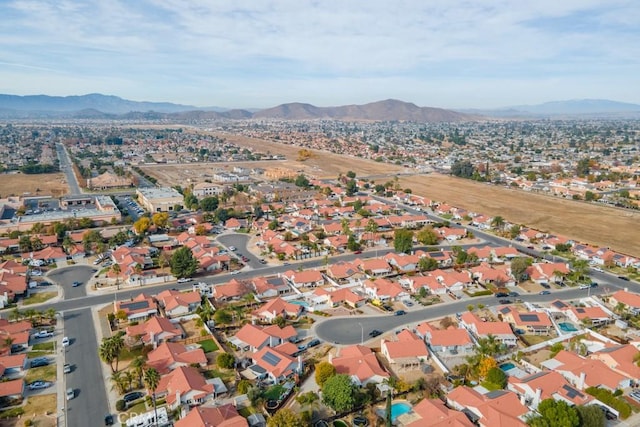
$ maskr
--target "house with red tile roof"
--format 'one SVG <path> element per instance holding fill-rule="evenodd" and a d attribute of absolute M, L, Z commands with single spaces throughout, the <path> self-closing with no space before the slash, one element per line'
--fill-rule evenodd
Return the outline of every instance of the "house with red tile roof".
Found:
<path fill-rule="evenodd" d="M 353 308 L 357 308 L 363 306 L 366 302 L 366 297 L 354 293 L 350 288 L 343 288 L 337 289 L 328 293 L 328 301 L 332 306 L 336 306 L 344 303 L 348 305 Z"/>
<path fill-rule="evenodd" d="M 46 247 L 41 250 L 22 254 L 22 259 L 42 260 L 40 261 L 55 263 L 66 261 L 67 255 L 62 248 L 58 247 Z"/>
<path fill-rule="evenodd" d="M 21 354 L 8 355 L 0 355 L 0 377 L 9 377 L 22 374 L 27 367 L 27 353 L 19 353 Z"/>
<path fill-rule="evenodd" d="M 25 382 L 23 378 L 19 379 L 4 381 L 0 381 L 0 398 L 8 400 L 8 401 L 20 399 L 24 396 L 25 388 Z"/>
<path fill-rule="evenodd" d="M 238 300 L 245 296 L 253 291 L 252 286 L 248 283 L 242 282 L 232 278 L 229 282 L 215 286 L 214 286 L 212 290 L 213 296 L 216 300 L 221 301 L 227 301 Z"/>
<path fill-rule="evenodd" d="M 619 304 L 621 304 L 625 311 L 629 312 L 632 314 L 636 315 L 640 314 L 640 294 L 635 293 L 624 290 L 619 290 L 609 297 L 609 302 L 611 306 L 615 308 Z"/>
<path fill-rule="evenodd" d="M 200 372 L 195 368 L 186 366 L 180 366 L 160 378 L 156 392 L 158 398 L 166 397 L 166 402 L 170 410 L 176 409 L 179 405 L 198 406 L 214 398 L 215 388 L 213 382 L 208 382 Z"/>
<path fill-rule="evenodd" d="M 639 352 L 637 348 L 630 344 L 623 345 L 616 345 L 611 347 L 607 347 L 603 349 L 590 354 L 589 357 L 592 359 L 601 361 L 607 366 L 614 371 L 629 378 L 636 379 L 636 380 L 640 379 L 640 368 L 635 361 Z"/>
<path fill-rule="evenodd" d="M 286 301 L 279 297 L 266 302 L 264 305 L 257 309 L 252 313 L 254 318 L 262 319 L 269 322 L 273 321 L 276 317 L 281 316 L 285 318 L 297 318 L 302 314 L 303 308 L 301 305 L 293 304 Z"/>
<path fill-rule="evenodd" d="M 362 277 L 362 272 L 358 269 L 357 265 L 347 262 L 342 261 L 334 264 L 329 265 L 326 272 L 327 276 L 333 279 L 339 283 L 345 283 L 350 279 L 354 279 Z"/>
<path fill-rule="evenodd" d="M 432 351 L 440 353 L 463 354 L 470 353 L 474 350 L 474 345 L 466 329 L 462 328 L 456 328 L 452 326 L 443 330 L 434 328 L 426 322 L 424 322 L 416 326 L 416 334 L 428 343 Z"/>
<path fill-rule="evenodd" d="M 327 247 L 336 250 L 346 250 L 348 241 L 348 236 L 344 235 L 335 235 L 327 237 L 323 240 L 323 244 Z"/>
<path fill-rule="evenodd" d="M 445 240 L 449 242 L 452 242 L 460 240 L 466 237 L 467 233 L 467 230 L 463 228 L 440 227 L 433 230 Z"/>
<path fill-rule="evenodd" d="M 588 387 L 601 387 L 614 391 L 619 388 L 624 388 L 629 387 L 632 379 L 613 370 L 600 360 L 588 359 L 571 352 L 562 349 L 554 358 L 542 362 L 542 366 L 550 370 L 556 371 L 562 375 L 575 387 L 579 390 L 583 390 Z"/>
<path fill-rule="evenodd" d="M 289 270 L 282 274 L 290 281 L 290 283 L 297 288 L 306 287 L 312 288 L 322 286 L 325 284 L 325 280 L 321 272 L 316 270 L 309 270 L 297 271 Z"/>
<path fill-rule="evenodd" d="M 435 277 L 431 275 L 424 276 L 404 276 L 398 280 L 403 287 L 408 287 L 413 294 L 418 294 L 421 288 L 425 288 L 429 294 L 436 295 L 442 295 L 447 294 L 448 288 Z"/>
<path fill-rule="evenodd" d="M 202 367 L 206 366 L 208 362 L 205 354 L 202 348 L 195 346 L 189 348 L 180 343 L 172 342 L 163 342 L 153 350 L 147 354 L 147 365 L 156 369 L 161 374 L 168 373 L 178 367 L 185 366 L 192 366 L 196 364 Z"/>
<path fill-rule="evenodd" d="M 470 270 L 472 278 L 477 280 L 480 284 L 487 285 L 491 284 L 500 288 L 506 286 L 515 286 L 515 281 L 504 268 L 497 268 L 491 265 L 482 262 L 479 266 L 473 266 Z"/>
<path fill-rule="evenodd" d="M 526 272 L 531 280 L 537 283 L 561 282 L 566 275 L 570 273 L 570 269 L 568 263 L 535 263 L 527 268 Z"/>
<path fill-rule="evenodd" d="M 245 351 L 251 351 L 255 352 L 266 346 L 275 347 L 285 342 L 292 340 L 297 336 L 297 332 L 291 325 L 281 328 L 276 325 L 263 326 L 250 324 L 245 324 L 236 334 L 232 339 L 232 343 Z"/>
<path fill-rule="evenodd" d="M 591 396 L 574 388 L 561 374 L 553 371 L 543 371 L 520 378 L 511 375 L 508 379 L 507 389 L 516 393 L 524 403 L 535 411 L 541 401 L 548 399 L 553 399 L 559 401 L 564 401 L 572 406 L 588 404 L 594 400 Z"/>
<path fill-rule="evenodd" d="M 496 322 L 484 321 L 475 314 L 469 311 L 462 313 L 459 324 L 466 329 L 477 338 L 487 338 L 492 335 L 497 341 L 509 347 L 515 347 L 518 341 L 509 324 L 504 322 Z"/>
<path fill-rule="evenodd" d="M 159 293 L 156 297 L 157 301 L 164 310 L 166 316 L 171 318 L 186 315 L 195 311 L 201 304 L 201 297 L 199 292 L 192 291 L 188 292 L 182 292 L 175 290 L 166 290 Z"/>
<path fill-rule="evenodd" d="M 247 420 L 237 412 L 237 409 L 230 403 L 213 407 L 204 407 L 200 406 L 192 408 L 185 417 L 174 423 L 174 427 L 249 427 Z"/>
<path fill-rule="evenodd" d="M 6 297 L 5 299 L 9 302 L 13 301 L 16 297 L 21 296 L 26 296 L 28 292 L 28 287 L 27 283 L 26 276 L 9 273 L 4 271 L 0 271 L 0 293 L 5 294 L 6 292 Z"/>
<path fill-rule="evenodd" d="M 448 407 L 461 411 L 465 410 L 470 412 L 475 415 L 476 422 L 481 427 L 527 427 L 525 420 L 526 416 L 530 411 L 526 406 L 521 403 L 518 397 L 515 393 L 504 390 L 495 390 L 483 395 L 471 388 L 466 386 L 461 386 L 455 388 L 446 395 Z"/>
<path fill-rule="evenodd" d="M 156 302 L 152 296 L 148 296 L 142 293 L 130 300 L 116 301 L 114 303 L 114 315 L 120 311 L 122 311 L 126 314 L 128 322 L 143 320 L 152 316 L 156 316 L 158 314 L 158 310 Z"/>
<path fill-rule="evenodd" d="M 385 371 L 377 359 L 375 354 L 370 348 L 359 345 L 352 345 L 354 346 L 342 347 L 337 355 L 330 354 L 329 361 L 335 368 L 338 374 L 345 374 L 350 376 L 353 383 L 359 386 L 365 386 L 369 383 L 373 383 L 380 384 L 385 379 L 390 377 L 389 373 Z"/>
<path fill-rule="evenodd" d="M 184 338 L 184 333 L 180 326 L 171 322 L 168 318 L 153 316 L 143 323 L 127 327 L 125 331 L 128 342 L 134 343 L 141 341 L 146 345 L 152 344 L 155 347 L 162 342 L 179 340 Z"/>
<path fill-rule="evenodd" d="M 439 251 L 427 252 L 418 250 L 414 253 L 422 257 L 427 257 L 436 260 L 439 268 L 447 268 L 452 266 L 453 264 L 454 257 L 451 251 L 447 251 L 443 250 Z"/>
<path fill-rule="evenodd" d="M 381 353 L 388 361 L 391 366 L 397 368 L 402 368 L 419 367 L 429 359 L 429 353 L 426 345 L 424 341 L 414 333 L 406 328 L 396 335 L 396 341 L 391 341 L 383 339 L 381 342 Z"/>
<path fill-rule="evenodd" d="M 251 355 L 251 359 L 258 368 L 249 368 L 268 377 L 276 383 L 280 383 L 293 376 L 302 372 L 303 368 L 302 359 L 291 356 L 286 350 L 290 343 L 281 344 L 286 347 L 282 350 L 279 346 L 274 348 L 266 346 Z"/>
<path fill-rule="evenodd" d="M 253 278 L 251 283 L 254 289 L 255 295 L 257 298 L 264 299 L 285 295 L 291 292 L 291 287 L 285 278 L 280 276 L 273 276 L 271 277 L 259 277 Z"/>
<path fill-rule="evenodd" d="M 427 273 L 427 275 L 435 277 L 443 286 L 447 288 L 447 291 L 455 294 L 459 294 L 467 287 L 471 285 L 472 281 L 470 274 L 466 271 L 458 271 L 451 269 L 444 270 L 438 269 Z"/>
<path fill-rule="evenodd" d="M 529 334 L 540 335 L 547 335 L 554 329 L 553 325 L 548 315 L 543 312 L 521 312 L 510 306 L 505 306 L 498 308 L 498 312 L 503 316 L 503 321 L 510 323 L 515 329 L 520 329 L 525 331 Z"/>
<path fill-rule="evenodd" d="M 393 270 L 386 260 L 379 258 L 374 258 L 370 259 L 364 259 L 366 260 L 358 259 L 353 262 L 364 273 L 370 276 L 377 277 L 382 277 L 387 276 L 393 274 Z"/>
<path fill-rule="evenodd" d="M 387 254 L 382 258 L 390 265 L 397 270 L 398 273 L 406 273 L 415 272 L 418 268 L 420 258 L 418 255 L 398 254 L 391 252 Z"/>
<path fill-rule="evenodd" d="M 412 411 L 406 414 L 401 415 L 396 419 L 405 427 L 473 427 L 475 426 L 467 417 L 464 413 L 450 408 L 440 399 L 429 399 L 427 398 L 420 401 L 417 405 L 413 406 Z"/>
<path fill-rule="evenodd" d="M 17 275 L 26 275 L 29 266 L 18 262 L 12 259 L 0 262 L 0 271 L 9 273 Z"/>
<path fill-rule="evenodd" d="M 378 278 L 374 280 L 366 279 L 362 285 L 366 295 L 373 299 L 376 299 L 380 301 L 398 301 L 404 298 L 409 297 L 409 293 L 398 283 L 384 278 Z"/>

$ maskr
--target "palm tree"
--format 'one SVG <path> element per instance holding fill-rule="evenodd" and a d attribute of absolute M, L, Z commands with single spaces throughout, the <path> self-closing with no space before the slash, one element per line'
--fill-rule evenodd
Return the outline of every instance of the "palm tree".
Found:
<path fill-rule="evenodd" d="M 118 392 L 118 393 L 123 394 L 126 392 L 126 379 L 120 371 L 114 371 L 111 376 L 110 379 L 113 384 L 113 386 L 117 388 Z"/>
<path fill-rule="evenodd" d="M 24 313 L 24 317 L 26 317 L 32 324 L 33 326 L 33 320 L 37 313 L 35 309 L 27 309 Z"/>
<path fill-rule="evenodd" d="M 120 278 L 119 276 L 121 272 L 121 268 L 119 264 L 118 263 L 114 263 L 111 268 L 112 273 L 115 275 L 116 275 L 116 286 L 119 291 Z"/>
<path fill-rule="evenodd" d="M 58 313 L 57 312 L 54 308 L 50 308 L 46 310 L 44 314 L 46 319 L 47 317 L 52 323 Z"/>
<path fill-rule="evenodd" d="M 491 224 L 492 226 L 498 228 L 498 229 L 502 229 L 504 226 L 505 222 L 502 216 L 496 216 L 492 219 Z"/>
<path fill-rule="evenodd" d="M 137 381 L 138 387 L 141 387 L 143 384 L 143 380 L 144 372 L 146 364 L 146 359 L 142 356 L 138 356 L 131 362 L 130 366 Z"/>
<path fill-rule="evenodd" d="M 98 350 L 98 352 L 100 359 L 109 364 L 111 369 L 112 373 L 116 373 L 116 369 L 114 367 L 113 362 L 115 359 L 115 355 L 113 345 L 110 339 L 103 339 L 103 340 Z"/>
<path fill-rule="evenodd" d="M 17 309 L 19 308 L 14 308 L 9 315 L 9 320 L 16 321 L 20 320 L 20 319 L 24 318 L 24 314 Z"/>
<path fill-rule="evenodd" d="M 127 386 L 127 391 L 128 391 L 132 390 L 132 386 L 133 384 L 136 380 L 137 379 L 135 373 L 129 370 L 128 370 L 124 372 L 123 376 L 123 380 Z"/>
<path fill-rule="evenodd" d="M 118 333 L 110 338 L 111 344 L 113 348 L 115 359 L 115 369 L 118 370 L 119 357 L 125 345 L 123 335 L 122 333 Z"/>
<path fill-rule="evenodd" d="M 149 368 L 144 371 L 144 382 L 146 387 L 152 394 L 153 403 L 154 409 L 154 417 L 156 421 L 157 426 L 157 412 L 156 397 L 155 392 L 157 388 L 160 381 L 160 376 L 157 370 L 153 368 Z"/>
<path fill-rule="evenodd" d="M 626 306 L 624 303 L 620 302 L 618 302 L 614 308 L 613 311 L 619 315 L 622 315 L 626 310 Z"/>

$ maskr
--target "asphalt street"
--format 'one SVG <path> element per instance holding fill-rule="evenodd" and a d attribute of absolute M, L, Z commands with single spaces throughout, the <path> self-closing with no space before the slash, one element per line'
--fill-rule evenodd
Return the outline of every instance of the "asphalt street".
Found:
<path fill-rule="evenodd" d="M 64 147 L 62 144 L 56 144 L 56 148 L 57 154 L 59 161 L 59 167 L 61 171 L 65 173 L 67 181 L 71 195 L 78 195 L 82 194 L 80 187 L 73 171 L 72 164 Z"/>
<path fill-rule="evenodd" d="M 98 269 L 88 266 L 82 265 L 59 268 L 54 270 L 46 276 L 47 280 L 56 283 L 62 287 L 65 300 L 81 298 L 87 295 L 86 289 L 86 285 L 89 280 Z M 76 287 L 72 286 L 75 281 L 82 283 L 81 285 Z"/>
<path fill-rule="evenodd" d="M 83 309 L 64 313 L 65 334 L 70 340 L 71 344 L 63 349 L 65 353 L 65 362 L 73 366 L 73 371 L 65 376 L 65 390 L 72 387 L 75 392 L 75 398 L 66 402 L 67 422 L 68 427 L 102 425 L 103 418 L 108 412 L 108 402 L 104 383 L 110 379 L 103 377 L 99 359 L 97 355 L 97 339 L 90 307 Z"/>
<path fill-rule="evenodd" d="M 238 249 L 236 252 L 229 252 L 237 257 L 243 255 L 249 259 L 249 261 L 244 263 L 253 269 L 257 269 L 263 267 L 259 260 L 248 248 L 248 244 L 251 237 L 250 235 L 242 233 L 232 233 L 228 234 L 219 235 L 216 240 L 228 249 L 228 248 L 232 246 Z"/>

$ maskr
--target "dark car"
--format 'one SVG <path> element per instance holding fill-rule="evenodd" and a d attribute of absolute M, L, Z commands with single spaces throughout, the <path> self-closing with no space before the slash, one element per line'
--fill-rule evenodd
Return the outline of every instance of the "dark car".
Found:
<path fill-rule="evenodd" d="M 627 281 L 631 281 L 630 280 L 628 277 L 624 276 L 617 276 L 619 279 Z"/>
<path fill-rule="evenodd" d="M 105 416 L 104 421 L 105 426 L 110 426 L 114 425 L 114 417 L 110 414 L 109 414 Z"/>
<path fill-rule="evenodd" d="M 81 283 L 77 281 L 74 281 L 72 285 L 72 287 L 77 287 L 81 285 Z"/>
<path fill-rule="evenodd" d="M 49 365 L 49 360 L 46 358 L 34 358 L 30 363 L 30 367 L 33 368 L 37 367 L 41 367 Z"/>
<path fill-rule="evenodd" d="M 512 302 L 511 300 L 507 299 L 500 299 L 499 302 L 501 304 L 511 304 Z"/>
<path fill-rule="evenodd" d="M 543 290 L 545 291 L 541 291 L 540 290 L 539 295 L 547 295 L 551 294 L 551 292 L 547 290 Z"/>
<path fill-rule="evenodd" d="M 597 287 L 599 286 L 597 282 L 592 282 L 590 285 L 591 288 Z"/>
<path fill-rule="evenodd" d="M 503 292 L 499 292 L 495 294 L 495 297 L 500 298 L 508 297 L 510 295 L 507 293 Z"/>
<path fill-rule="evenodd" d="M 517 292 L 509 292 L 508 295 L 510 297 L 518 297 L 519 295 L 519 293 Z"/>
<path fill-rule="evenodd" d="M 318 339 L 312 339 L 312 340 L 308 342 L 306 348 L 310 348 L 316 346 L 320 344 L 320 340 Z"/>
<path fill-rule="evenodd" d="M 399 316 L 407 314 L 406 313 L 406 311 L 402 310 L 397 310 L 394 314 L 395 316 Z"/>
<path fill-rule="evenodd" d="M 144 397 L 144 393 L 142 392 L 137 391 L 135 392 L 131 392 L 124 395 L 123 398 L 124 402 L 128 404 Z"/>
<path fill-rule="evenodd" d="M 389 312 L 393 310 L 393 308 L 391 306 L 387 305 L 383 305 L 382 307 L 384 310 Z"/>
<path fill-rule="evenodd" d="M 376 329 L 373 329 L 369 334 L 370 337 L 374 337 L 378 336 L 382 334 L 382 332 Z"/>

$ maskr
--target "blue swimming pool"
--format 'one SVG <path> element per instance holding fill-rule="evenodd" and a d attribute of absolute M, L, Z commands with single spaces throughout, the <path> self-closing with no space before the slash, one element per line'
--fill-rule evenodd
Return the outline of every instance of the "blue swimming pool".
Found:
<path fill-rule="evenodd" d="M 510 362 L 500 365 L 500 369 L 504 371 L 505 372 L 513 369 L 516 368 L 515 364 L 514 364 Z"/>
<path fill-rule="evenodd" d="M 558 323 L 558 327 L 564 332 L 574 332 L 578 330 L 573 324 L 566 322 L 562 323 Z"/>
<path fill-rule="evenodd" d="M 287 302 L 295 305 L 299 305 L 305 307 L 309 307 L 309 305 L 306 301 L 292 300 Z"/>
<path fill-rule="evenodd" d="M 396 418 L 411 411 L 411 405 L 405 402 L 396 402 L 398 403 L 393 403 L 391 407 L 391 420 L 395 422 Z"/>

